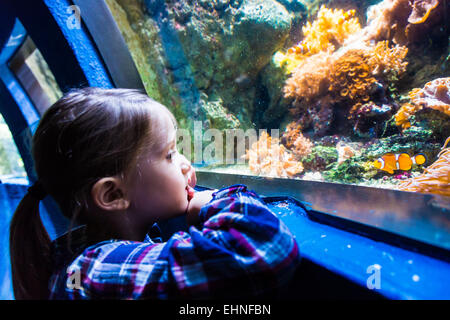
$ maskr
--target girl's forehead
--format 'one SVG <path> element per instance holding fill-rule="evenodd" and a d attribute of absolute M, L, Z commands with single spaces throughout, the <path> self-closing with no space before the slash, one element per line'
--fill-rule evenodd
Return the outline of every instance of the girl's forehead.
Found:
<path fill-rule="evenodd" d="M 154 151 L 163 151 L 169 143 L 176 139 L 176 124 L 174 124 L 172 117 L 166 112 L 162 112 L 158 115 L 158 119 L 154 119 L 154 128 L 151 139 L 153 143 L 152 144 L 153 148 L 157 150 Z"/>

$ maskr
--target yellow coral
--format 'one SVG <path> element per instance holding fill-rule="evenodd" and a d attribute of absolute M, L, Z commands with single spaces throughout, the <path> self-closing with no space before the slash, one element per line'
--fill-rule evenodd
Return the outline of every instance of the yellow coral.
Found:
<path fill-rule="evenodd" d="M 351 100 L 360 100 L 367 101 L 369 98 L 367 93 L 372 85 L 376 80 L 372 75 L 374 67 L 371 65 L 370 61 L 371 55 L 364 50 L 356 49 L 349 51 L 338 59 L 331 66 L 329 75 L 331 83 L 329 90 L 337 92 L 338 98 L 347 98 Z"/>
<path fill-rule="evenodd" d="M 428 108 L 440 111 L 450 116 L 450 77 L 445 78 L 439 78 L 425 84 L 424 89 L 416 88 L 409 92 L 409 97 L 412 103 L 404 103 L 395 115 L 396 125 L 405 129 L 410 127 L 409 117 L 416 113 L 418 111 L 424 108 Z"/>
<path fill-rule="evenodd" d="M 316 19 L 312 24 L 308 22 L 302 27 L 303 39 L 300 43 L 290 48 L 285 52 L 280 51 L 275 54 L 274 58 L 274 62 L 280 66 L 285 66 L 286 73 L 292 73 L 305 58 L 323 51 L 331 53 L 341 46 L 348 37 L 360 31 L 361 27 L 358 19 L 354 17 L 355 10 L 344 11 L 343 9 L 329 9 L 322 5 L 319 11 Z"/>
<path fill-rule="evenodd" d="M 310 105 L 320 98 L 328 96 L 335 101 L 346 100 L 354 106 L 349 113 L 350 118 L 357 111 L 359 107 L 370 100 L 370 90 L 377 79 L 390 83 L 394 82 L 406 69 L 407 64 L 404 60 L 407 53 L 407 47 L 397 45 L 390 48 L 388 41 L 381 41 L 372 46 L 366 45 L 356 49 L 352 47 L 344 47 L 335 53 L 321 52 L 304 59 L 287 80 L 283 89 L 285 98 L 295 98 L 294 105 L 298 109 L 293 109 L 294 114 L 306 106 Z"/>
<path fill-rule="evenodd" d="M 389 41 L 379 41 L 374 48 L 372 52 L 368 63 L 375 67 L 373 74 L 386 75 L 384 76 L 390 78 L 386 80 L 392 80 L 406 71 L 407 64 L 404 60 L 408 51 L 407 47 L 403 46 L 396 45 L 393 47 L 389 48 Z"/>
<path fill-rule="evenodd" d="M 266 176 L 281 177 L 292 177 L 302 172 L 303 171 L 303 167 L 302 163 L 295 160 L 293 154 L 289 152 L 283 145 L 279 143 L 279 139 L 273 139 L 265 132 L 262 133 L 258 141 L 252 144 L 251 148 L 246 153 L 245 158 L 249 160 L 249 167 L 252 172 Z"/>
<path fill-rule="evenodd" d="M 404 103 L 401 107 L 397 112 L 394 117 L 395 117 L 396 125 L 401 127 L 403 129 L 407 129 L 411 127 L 411 125 L 408 119 L 412 115 L 417 111 L 418 106 L 408 103 Z"/>

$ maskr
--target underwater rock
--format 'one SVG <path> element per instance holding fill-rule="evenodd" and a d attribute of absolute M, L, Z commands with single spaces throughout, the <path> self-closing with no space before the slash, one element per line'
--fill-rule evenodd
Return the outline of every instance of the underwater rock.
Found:
<path fill-rule="evenodd" d="M 262 68 L 270 62 L 271 56 L 284 42 L 289 33 L 291 18 L 289 14 L 283 6 L 274 0 L 244 0 L 242 1 L 230 1 L 228 5 L 221 4 L 218 8 L 217 2 L 207 1 L 199 3 L 192 1 L 178 1 L 168 6 L 167 10 L 173 13 L 174 24 L 189 66 L 192 70 L 195 83 L 200 91 L 210 97 L 217 97 L 216 101 L 221 101 L 223 107 L 238 118 L 243 128 L 252 127 L 252 121 L 256 96 L 255 83 L 258 75 Z M 189 19 L 180 19 L 177 14 L 181 11 L 190 13 Z"/>
<path fill-rule="evenodd" d="M 359 157 L 352 157 L 339 164 L 337 162 L 331 165 L 331 169 L 321 172 L 326 181 L 334 182 L 353 183 L 359 183 L 365 179 L 369 179 L 376 175 L 376 170 L 375 170 L 366 164 L 365 158 Z"/>
<path fill-rule="evenodd" d="M 336 162 L 338 158 L 338 153 L 336 147 L 331 147 L 319 145 L 313 147 L 310 154 L 306 157 L 302 161 L 305 171 L 321 171 L 325 170 L 330 165 Z"/>
<path fill-rule="evenodd" d="M 370 7 L 367 13 L 368 19 L 367 26 L 364 30 L 364 38 L 369 41 L 391 40 L 398 44 L 405 44 L 423 41 L 425 36 L 432 28 L 437 27 L 441 24 L 444 17 L 444 10 L 448 9 L 444 4 L 445 0 L 385 0 Z"/>
<path fill-rule="evenodd" d="M 157 100 L 167 105 L 181 122 L 180 127 L 186 126 L 192 128 L 192 122 L 196 120 L 205 122 L 206 127 L 213 125 L 221 129 L 238 126 L 244 129 L 254 127 L 252 119 L 258 105 L 255 101 L 259 96 L 255 83 L 261 71 L 270 61 L 274 52 L 280 48 L 286 40 L 290 32 L 292 17 L 283 5 L 274 0 L 176 0 L 153 1 L 149 0 L 107 0 L 129 46 L 148 93 Z M 273 101 L 278 101 L 276 96 Z"/>
<path fill-rule="evenodd" d="M 446 114 L 436 110 L 428 108 L 419 110 L 415 114 L 415 119 L 414 121 L 416 126 L 426 129 L 431 129 L 438 140 L 445 138 L 450 132 L 450 116 Z"/>
<path fill-rule="evenodd" d="M 395 134 L 385 138 L 375 139 L 365 145 L 366 150 L 364 154 L 367 159 L 372 161 L 388 153 L 407 153 L 411 156 L 421 153 L 426 156 L 428 162 L 434 160 L 439 151 L 442 142 L 434 142 L 434 136 L 432 130 L 425 130 L 422 128 L 413 126 L 405 130 L 400 134 Z"/>
<path fill-rule="evenodd" d="M 395 116 L 396 124 L 404 129 L 410 127 L 412 122 L 417 126 L 427 129 L 431 129 L 439 139 L 447 136 L 450 131 L 450 78 L 438 78 L 425 84 L 424 89 L 416 88 L 410 91 L 409 96 L 411 103 L 404 103 Z"/>
<path fill-rule="evenodd" d="M 386 127 L 386 123 L 392 116 L 394 111 L 397 107 L 389 104 L 385 104 L 377 105 L 371 101 L 364 104 L 358 103 L 351 108 L 349 118 L 353 123 L 353 131 L 356 136 L 363 138 L 375 138 L 380 136 L 384 132 Z"/>
<path fill-rule="evenodd" d="M 333 104 L 329 97 L 325 96 L 325 97 L 310 105 L 301 113 L 298 122 L 302 127 L 305 133 L 309 134 L 315 138 L 323 136 L 329 131 L 332 122 L 334 117 L 333 110 Z M 295 112 L 299 112 L 298 108 Z"/>
<path fill-rule="evenodd" d="M 292 122 L 287 125 L 286 129 L 281 138 L 281 142 L 290 150 L 293 152 L 297 160 L 301 160 L 310 154 L 313 146 L 313 142 L 308 138 L 303 135 L 301 131 L 301 127 L 298 123 Z"/>
<path fill-rule="evenodd" d="M 287 76 L 283 71 L 283 70 L 274 64 L 272 60 L 260 73 L 261 86 L 267 93 L 267 106 L 266 108 L 260 116 L 259 125 L 264 128 L 280 127 L 281 126 L 280 122 L 289 115 L 288 108 L 289 110 L 289 102 L 284 98 L 282 90 L 285 80 L 286 82 Z"/>
<path fill-rule="evenodd" d="M 306 7 L 303 1 L 297 0 L 276 0 L 280 3 L 289 11 L 295 12 L 302 11 L 306 11 Z"/>

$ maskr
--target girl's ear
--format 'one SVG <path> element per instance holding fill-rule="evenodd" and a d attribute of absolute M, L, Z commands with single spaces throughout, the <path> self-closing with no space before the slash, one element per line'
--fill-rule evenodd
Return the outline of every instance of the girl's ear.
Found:
<path fill-rule="evenodd" d="M 130 206 L 130 202 L 126 196 L 126 193 L 124 189 L 124 185 L 120 179 L 115 177 L 105 177 L 97 181 L 93 186 L 91 190 L 91 194 L 93 203 L 100 208 L 104 210 L 113 211 L 125 210 Z"/>

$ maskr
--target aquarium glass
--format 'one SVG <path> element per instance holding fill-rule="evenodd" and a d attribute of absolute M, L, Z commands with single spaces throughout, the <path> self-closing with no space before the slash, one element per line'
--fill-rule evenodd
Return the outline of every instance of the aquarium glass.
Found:
<path fill-rule="evenodd" d="M 24 89 L 27 93 L 41 116 L 45 111 L 48 108 L 62 96 L 62 93 L 47 63 L 39 50 L 34 44 L 31 38 L 29 36 L 19 50 L 11 60 L 9 64 L 10 68 L 14 72 Z"/>
<path fill-rule="evenodd" d="M 217 172 L 338 183 L 443 195 L 450 195 L 450 148 L 445 143 L 450 134 L 450 75 L 448 5 L 445 0 L 386 0 L 382 1 L 268 0 L 174 0 L 156 1 L 134 0 L 106 0 L 107 4 L 119 27 L 131 53 L 148 94 L 168 107 L 179 121 L 178 149 L 199 169 Z"/>
<path fill-rule="evenodd" d="M 0 114 L 0 179 L 1 183 L 11 183 L 28 184 L 27 176 L 22 159 L 19 153 L 10 130 L 3 117 Z"/>

